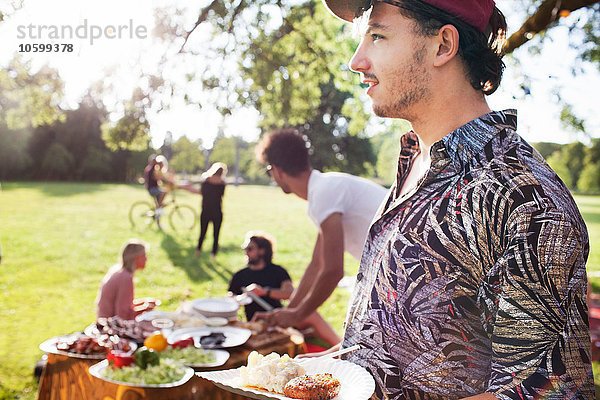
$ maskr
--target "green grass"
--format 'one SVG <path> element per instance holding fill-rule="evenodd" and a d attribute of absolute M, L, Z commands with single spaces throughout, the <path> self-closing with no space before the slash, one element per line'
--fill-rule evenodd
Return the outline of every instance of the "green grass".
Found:
<path fill-rule="evenodd" d="M 244 259 L 240 246 L 246 231 L 252 229 L 267 230 L 277 238 L 275 261 L 287 268 L 295 282 L 299 280 L 310 257 L 317 231 L 306 215 L 306 203 L 293 196 L 286 196 L 276 187 L 228 187 L 224 201 L 224 220 L 221 238 L 221 252 L 214 262 L 204 254 L 199 260 L 193 256 L 197 233 L 189 237 L 174 236 L 153 230 L 140 234 L 131 231 L 126 216 L 131 202 L 149 197 L 141 187 L 124 185 L 49 183 L 4 183 L 0 195 L 0 240 L 3 255 L 0 274 L 0 399 L 34 399 L 37 387 L 32 378 L 33 365 L 42 355 L 37 346 L 47 338 L 83 329 L 95 319 L 94 302 L 100 281 L 108 268 L 116 262 L 121 245 L 130 237 L 139 237 L 151 245 L 147 270 L 136 274 L 136 296 L 154 296 L 163 300 L 162 310 L 174 310 L 181 301 L 192 298 L 224 295 L 230 275 L 242 266 Z M 592 248 L 587 270 L 600 272 L 600 251 L 594 244 L 600 242 L 600 197 L 576 197 L 588 226 Z M 337 289 L 333 296 L 321 309 L 326 319 L 341 333 L 349 293 L 344 289 Z M 178 199 L 183 203 L 199 207 L 200 197 L 182 192 Z M 357 262 L 346 257 L 346 274 L 356 273 Z M 204 247 L 207 253 L 213 240 L 209 237 Z"/>

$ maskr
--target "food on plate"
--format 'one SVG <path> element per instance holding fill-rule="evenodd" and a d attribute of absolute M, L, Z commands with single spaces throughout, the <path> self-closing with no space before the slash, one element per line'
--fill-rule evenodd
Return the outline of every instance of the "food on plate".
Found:
<path fill-rule="evenodd" d="M 340 381 L 332 375 L 328 373 L 321 373 L 323 374 L 305 375 L 291 379 L 284 387 L 284 394 L 289 397 L 296 399 L 311 400 L 328 400 L 333 398 L 338 395 L 341 387 Z"/>
<path fill-rule="evenodd" d="M 85 355 L 105 355 L 112 349 L 127 352 L 131 351 L 130 343 L 126 340 L 123 340 L 116 336 L 112 336 L 104 335 L 99 338 L 95 338 L 86 336 L 69 336 L 65 338 L 57 340 L 56 345 L 57 350 L 58 350 Z"/>
<path fill-rule="evenodd" d="M 136 384 L 166 384 L 176 382 L 182 379 L 185 375 L 186 371 L 186 367 L 174 360 L 165 358 L 157 365 L 150 365 L 143 369 L 136 365 L 124 366 L 120 368 L 112 366 L 109 366 L 100 373 L 104 378 L 115 381 Z"/>
<path fill-rule="evenodd" d="M 136 322 L 135 320 L 125 320 L 118 317 L 111 317 L 109 318 L 99 318 L 94 329 L 91 330 L 90 334 L 97 336 L 104 334 L 113 335 L 117 335 L 122 338 L 128 338 L 137 342 L 143 342 L 145 338 L 153 334 L 156 329 L 147 321 Z"/>
<path fill-rule="evenodd" d="M 283 394 L 284 386 L 292 379 L 305 374 L 305 370 L 295 361 L 285 354 L 281 357 L 276 353 L 272 353 L 266 356 L 264 356 L 255 351 L 249 354 L 247 366 L 241 367 L 240 374 L 242 385 L 260 388 L 273 392 Z"/>
<path fill-rule="evenodd" d="M 255 335 L 261 333 L 267 329 L 267 327 L 266 323 L 262 320 L 258 321 L 250 321 L 252 322 L 239 321 L 235 323 L 235 326 L 246 329 L 248 329 Z"/>
<path fill-rule="evenodd" d="M 221 345 L 225 342 L 226 336 L 221 332 L 213 332 L 208 335 L 200 336 L 199 340 L 202 347 L 208 348 L 212 348 L 217 347 Z"/>
<path fill-rule="evenodd" d="M 144 347 L 140 347 L 134 354 L 134 359 L 136 366 L 144 370 L 151 366 L 155 366 L 160 364 L 160 357 L 157 352 L 152 349 Z"/>
<path fill-rule="evenodd" d="M 201 349 L 191 346 L 176 348 L 172 346 L 168 348 L 161 353 L 161 357 L 169 358 L 180 361 L 186 365 L 193 365 L 212 364 L 217 360 L 214 352 Z"/>
<path fill-rule="evenodd" d="M 204 319 L 184 314 L 179 314 L 172 318 L 175 324 L 175 327 L 179 328 L 190 327 L 202 327 L 206 325 L 206 324 Z"/>
<path fill-rule="evenodd" d="M 159 352 L 164 350 L 167 348 L 168 344 L 166 337 L 164 336 L 160 333 L 156 333 L 147 337 L 144 341 L 144 346 Z"/>
<path fill-rule="evenodd" d="M 107 355 L 107 359 L 110 365 L 114 366 L 115 368 L 119 368 L 131 365 L 135 362 L 133 355 L 129 355 L 129 354 L 111 350 Z"/>
<path fill-rule="evenodd" d="M 192 337 L 184 339 L 180 340 L 179 340 L 171 344 L 171 347 L 175 349 L 181 348 L 180 349 L 195 345 L 194 344 L 194 341 Z"/>

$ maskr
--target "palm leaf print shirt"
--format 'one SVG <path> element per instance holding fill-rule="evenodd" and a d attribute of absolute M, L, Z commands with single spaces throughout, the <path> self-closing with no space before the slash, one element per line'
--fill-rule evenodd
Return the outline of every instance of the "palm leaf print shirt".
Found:
<path fill-rule="evenodd" d="M 489 391 L 500 399 L 593 399 L 594 395 L 586 299 L 586 280 L 585 268 L 589 247 L 586 227 L 569 191 L 538 153 L 516 133 L 516 110 L 490 113 L 471 121 L 447 135 L 431 147 L 431 167 L 414 190 L 398 198 L 398 193 L 419 150 L 417 136 L 411 131 L 402 137 L 397 179 L 369 231 L 347 320 L 343 348 L 359 343 L 360 349 L 348 355 L 347 359 L 368 369 L 376 381 L 376 397 L 390 399 L 457 399 Z"/>

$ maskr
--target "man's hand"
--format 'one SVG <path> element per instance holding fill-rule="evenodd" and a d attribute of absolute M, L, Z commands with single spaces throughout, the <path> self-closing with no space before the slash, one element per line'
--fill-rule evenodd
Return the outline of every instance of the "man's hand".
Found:
<path fill-rule="evenodd" d="M 266 296 L 266 290 L 261 286 L 255 283 L 253 283 L 246 287 L 246 291 L 249 292 L 251 292 L 255 294 L 260 297 L 262 297 Z"/>
<path fill-rule="evenodd" d="M 263 320 L 270 326 L 277 326 L 285 328 L 292 326 L 305 318 L 299 317 L 297 310 L 288 308 L 280 308 L 270 312 L 257 312 L 252 319 L 252 321 Z"/>

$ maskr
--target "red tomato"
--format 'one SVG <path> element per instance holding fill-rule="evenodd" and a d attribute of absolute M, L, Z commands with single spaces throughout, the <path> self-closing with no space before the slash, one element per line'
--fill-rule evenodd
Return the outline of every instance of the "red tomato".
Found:
<path fill-rule="evenodd" d="M 116 368 L 120 368 L 126 366 L 128 366 L 134 363 L 134 357 L 130 355 L 126 355 L 120 352 L 110 351 L 107 356 L 107 361 L 108 359 L 109 364 Z"/>
<path fill-rule="evenodd" d="M 183 348 L 194 345 L 194 341 L 193 338 L 189 337 L 191 338 L 184 339 L 177 341 L 172 344 L 171 345 L 172 348 Z"/>

